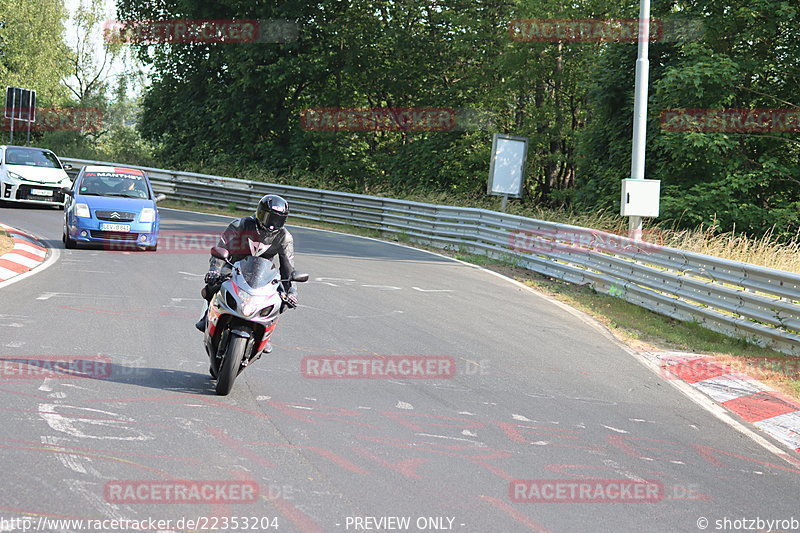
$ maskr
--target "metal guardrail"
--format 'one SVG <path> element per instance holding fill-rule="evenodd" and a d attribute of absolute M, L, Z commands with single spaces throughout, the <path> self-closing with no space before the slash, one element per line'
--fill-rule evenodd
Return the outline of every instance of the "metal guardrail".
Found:
<path fill-rule="evenodd" d="M 658 313 L 684 321 L 694 321 L 707 328 L 794 355 L 800 355 L 800 275 L 750 264 L 642 242 L 596 230 L 544 221 L 481 209 L 446 206 L 200 174 L 128 165 L 124 166 L 146 170 L 156 191 L 176 200 L 214 206 L 229 205 L 251 209 L 264 194 L 273 193 L 282 195 L 292 204 L 292 217 L 402 234 L 410 240 L 433 246 L 513 260 L 520 266 L 563 281 L 587 285 Z M 120 165 L 114 163 L 62 158 L 64 162 L 76 165 Z"/>

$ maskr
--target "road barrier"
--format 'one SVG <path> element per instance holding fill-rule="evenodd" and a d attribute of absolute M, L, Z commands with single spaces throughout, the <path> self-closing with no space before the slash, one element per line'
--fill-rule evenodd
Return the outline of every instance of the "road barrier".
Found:
<path fill-rule="evenodd" d="M 539 220 L 482 209 L 446 206 L 177 171 L 125 165 L 147 171 L 156 192 L 168 195 L 168 199 L 220 207 L 235 204 L 238 208 L 252 209 L 264 194 L 275 193 L 285 197 L 291 204 L 293 218 L 352 226 L 402 235 L 412 241 L 436 247 L 484 255 L 498 259 L 513 259 L 519 266 L 559 280 L 593 287 L 597 291 L 613 295 L 655 312 L 684 321 L 694 321 L 705 327 L 795 356 L 800 355 L 800 275 L 783 271 L 629 239 L 602 231 Z M 62 158 L 64 162 L 76 165 L 121 165 L 114 163 Z"/>

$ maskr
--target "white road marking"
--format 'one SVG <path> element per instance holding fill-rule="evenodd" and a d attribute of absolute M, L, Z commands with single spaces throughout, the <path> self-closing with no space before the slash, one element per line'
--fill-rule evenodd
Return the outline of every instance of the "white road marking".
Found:
<path fill-rule="evenodd" d="M 315 398 L 308 397 L 304 397 L 305 400 L 313 401 L 317 401 L 317 399 Z"/>
<path fill-rule="evenodd" d="M 63 466 L 77 473 L 88 474 L 85 466 L 81 463 L 81 459 L 78 455 L 57 452 L 55 456 Z M 62 440 L 55 437 L 45 436 L 41 436 L 41 443 L 61 447 L 57 441 Z"/>
<path fill-rule="evenodd" d="M 536 441 L 529 443 L 532 445 L 545 446 L 549 444 L 547 441 Z"/>
<path fill-rule="evenodd" d="M 51 392 L 52 390 L 51 383 L 53 378 L 45 377 L 42 384 L 38 389 L 38 390 L 46 392 Z"/>
<path fill-rule="evenodd" d="M 4 343 L 4 347 L 11 348 L 17 348 L 21 347 L 26 343 L 19 341 L 16 341 L 5 344 Z"/>
<path fill-rule="evenodd" d="M 314 279 L 316 280 L 315 281 L 325 282 L 323 281 L 336 281 L 351 282 L 355 282 L 356 280 L 355 279 L 343 278 L 322 277 L 318 277 Z"/>
<path fill-rule="evenodd" d="M 462 434 L 466 436 L 470 436 L 477 437 L 477 434 L 468 430 L 464 430 L 463 429 Z"/>
<path fill-rule="evenodd" d="M 23 327 L 23 325 L 19 323 L 12 323 L 8 324 L 0 324 L 1 327 L 12 327 L 19 328 Z"/>
<path fill-rule="evenodd" d="M 134 422 L 129 418 L 123 418 L 117 413 L 90 408 L 51 404 L 39 404 L 39 415 L 54 430 L 79 438 L 88 438 L 102 440 L 135 441 L 144 441 L 153 439 L 153 435 L 148 435 L 134 428 L 129 427 L 127 423 Z M 116 420 L 108 420 L 93 418 L 67 417 L 58 413 L 56 409 L 72 409 L 91 412 L 95 418 L 95 413 L 119 419 Z M 103 434 L 97 435 L 89 434 L 84 431 L 85 428 L 98 426 L 107 429 L 119 430 L 135 434 L 133 435 L 107 435 Z"/>
<path fill-rule="evenodd" d="M 644 482 L 645 480 L 639 476 L 625 469 L 618 463 L 610 459 L 604 459 L 603 462 L 606 466 L 628 479 L 639 482 Z"/>
<path fill-rule="evenodd" d="M 0 267 L 0 280 L 8 280 L 8 279 L 16 277 L 18 273 L 15 271 L 2 267 Z"/>
<path fill-rule="evenodd" d="M 257 396 L 256 399 L 258 401 L 263 401 L 270 400 L 271 398 L 271 396 Z"/>
<path fill-rule="evenodd" d="M 414 286 L 411 288 L 420 292 L 453 292 L 453 290 L 445 289 L 424 289 Z"/>
<path fill-rule="evenodd" d="M 33 268 L 38 266 L 42 262 L 39 260 L 35 260 L 12 251 L 7 253 L 3 255 L 3 260 L 9 260 L 14 262 L 25 266 L 29 268 Z"/>
<path fill-rule="evenodd" d="M 414 434 L 420 436 L 432 437 L 436 438 L 468 442 L 478 445 L 480 447 L 486 447 L 485 443 L 469 439 L 454 437 L 441 435 L 421 433 Z"/>
<path fill-rule="evenodd" d="M 292 405 L 288 405 L 296 409 L 309 410 L 313 410 L 313 408 L 312 407 L 304 406 Z"/>
<path fill-rule="evenodd" d="M 399 400 L 395 407 L 401 409 L 409 410 L 413 410 L 414 408 L 411 404 L 406 402 L 400 401 Z"/>
<path fill-rule="evenodd" d="M 28 252 L 32 254 L 37 255 L 40 257 L 46 257 L 46 251 L 43 251 L 29 244 L 21 243 L 14 243 L 14 249 L 21 250 Z"/>
<path fill-rule="evenodd" d="M 522 415 L 516 414 L 512 414 L 512 418 L 515 420 L 527 422 L 532 422 L 530 419 Z"/>
<path fill-rule="evenodd" d="M 64 383 L 60 386 L 74 388 L 82 390 L 93 390 L 88 388 L 72 384 Z"/>
<path fill-rule="evenodd" d="M 629 433 L 628 431 L 601 424 L 604 428 L 614 431 L 618 433 L 622 433 L 625 434 Z"/>
<path fill-rule="evenodd" d="M 118 295 L 98 295 L 90 294 L 74 293 L 52 292 L 43 292 L 40 296 L 35 299 L 40 300 L 48 300 L 54 297 L 86 298 L 99 299 L 116 299 L 122 297 Z"/>
<path fill-rule="evenodd" d="M 365 410 L 369 410 L 373 409 L 371 407 L 359 406 L 356 408 Z"/>
<path fill-rule="evenodd" d="M 457 413 L 460 414 L 471 416 L 475 416 L 475 414 L 470 412 L 464 411 L 459 412 Z"/>
<path fill-rule="evenodd" d="M 360 286 L 364 287 L 380 289 L 381 290 L 402 290 L 402 288 L 400 287 L 384 285 L 373 285 L 365 284 Z"/>
<path fill-rule="evenodd" d="M 204 277 L 204 274 L 192 273 L 180 271 L 178 271 L 178 274 L 182 274 L 190 276 L 200 277 Z"/>

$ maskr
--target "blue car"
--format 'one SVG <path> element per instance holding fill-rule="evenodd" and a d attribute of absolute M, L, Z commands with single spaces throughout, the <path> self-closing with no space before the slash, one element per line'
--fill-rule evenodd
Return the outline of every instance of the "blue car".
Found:
<path fill-rule="evenodd" d="M 155 252 L 158 244 L 159 216 L 156 203 L 166 197 L 160 195 L 156 196 L 145 173 L 141 170 L 109 166 L 85 166 L 80 170 L 71 187 L 62 188 L 66 198 L 64 207 L 65 217 L 62 239 L 66 248 L 74 248 L 79 244 L 98 244 L 111 249 L 121 249 L 136 248 Z"/>

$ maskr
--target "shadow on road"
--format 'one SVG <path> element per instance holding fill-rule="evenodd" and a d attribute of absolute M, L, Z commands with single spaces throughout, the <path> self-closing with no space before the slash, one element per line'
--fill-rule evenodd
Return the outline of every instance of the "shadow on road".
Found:
<path fill-rule="evenodd" d="M 112 363 L 106 375 L 90 378 L 127 385 L 134 385 L 149 388 L 180 393 L 193 394 L 216 395 L 209 373 L 204 374 L 171 369 L 146 367 L 128 366 Z"/>

